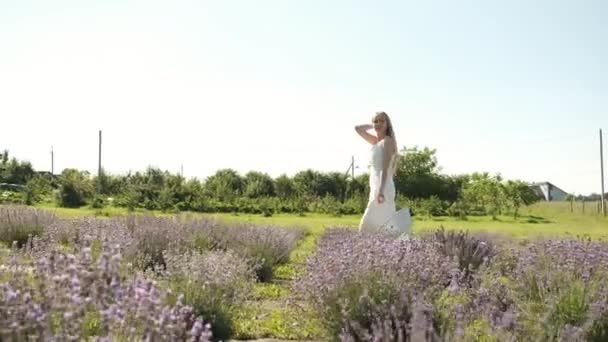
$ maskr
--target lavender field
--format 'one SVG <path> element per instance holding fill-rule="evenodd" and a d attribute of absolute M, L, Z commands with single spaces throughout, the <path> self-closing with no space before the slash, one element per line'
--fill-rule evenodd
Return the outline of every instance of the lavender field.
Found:
<path fill-rule="evenodd" d="M 255 223 L 198 216 L 123 215 L 109 218 L 57 216 L 50 211 L 25 207 L 0 207 L 0 241 L 4 244 L 0 256 L 0 341 L 40 340 L 159 341 L 200 341 L 269 338 L 328 341 L 608 341 L 608 291 L 604 285 L 608 279 L 608 245 L 600 240 L 566 237 L 518 239 L 478 230 L 470 234 L 459 230 L 425 229 L 405 240 L 383 235 L 359 234 L 349 218 L 336 218 L 325 224 L 308 225 L 269 219 Z"/>

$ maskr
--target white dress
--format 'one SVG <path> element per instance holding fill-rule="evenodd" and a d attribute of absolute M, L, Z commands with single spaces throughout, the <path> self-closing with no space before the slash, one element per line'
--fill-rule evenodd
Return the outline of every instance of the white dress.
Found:
<path fill-rule="evenodd" d="M 385 138 L 374 145 L 371 150 L 369 183 L 370 191 L 367 206 L 360 222 L 359 231 L 374 232 L 383 231 L 396 233 L 402 235 L 407 235 L 411 227 L 411 219 L 409 209 L 405 208 L 397 211 L 395 202 L 396 192 L 395 186 L 393 178 L 394 172 L 394 163 L 395 159 L 394 156 L 389 164 L 383 193 L 385 199 L 383 203 L 379 203 L 377 199 L 382 179 Z"/>
<path fill-rule="evenodd" d="M 379 203 L 377 199 L 382 179 L 384 151 L 385 138 L 372 146 L 370 160 L 370 166 L 369 185 L 370 189 L 367 207 L 362 217 L 359 229 L 363 231 L 374 231 L 380 229 L 380 226 L 386 222 L 394 215 L 396 210 L 395 201 L 395 187 L 393 179 L 393 166 L 394 162 L 392 159 L 389 166 L 384 188 L 384 194 L 385 202 Z"/>

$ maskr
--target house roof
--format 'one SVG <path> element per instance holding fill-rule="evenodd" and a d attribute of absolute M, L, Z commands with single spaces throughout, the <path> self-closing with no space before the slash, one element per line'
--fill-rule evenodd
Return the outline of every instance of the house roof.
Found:
<path fill-rule="evenodd" d="M 569 193 L 552 183 L 547 181 L 543 181 L 545 182 L 539 182 L 531 183 L 530 186 L 538 186 L 547 185 L 551 185 L 553 189 L 556 189 L 565 193 Z"/>

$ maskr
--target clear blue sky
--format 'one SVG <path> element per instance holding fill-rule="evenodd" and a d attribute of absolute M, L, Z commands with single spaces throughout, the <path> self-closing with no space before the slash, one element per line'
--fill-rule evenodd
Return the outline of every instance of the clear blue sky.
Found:
<path fill-rule="evenodd" d="M 177 172 L 183 163 L 185 176 L 203 179 L 220 168 L 231 167 L 243 173 L 255 169 L 275 176 L 311 168 L 323 171 L 346 171 L 353 154 L 362 172 L 367 164 L 368 145 L 354 133 L 353 125 L 370 121 L 372 113 L 381 109 L 392 115 L 399 145 L 435 147 L 443 172 L 451 174 L 484 171 L 529 181 L 551 181 L 568 192 L 583 193 L 600 192 L 598 128 L 608 129 L 608 1 L 260 1 L 54 1 L 0 0 L 0 146 L 22 159 L 30 160 L 37 169 L 50 170 L 50 145 L 54 145 L 57 171 L 70 166 L 95 172 L 97 165 L 97 130 L 104 130 L 103 165 L 112 174 L 142 169 L 151 165 Z"/>

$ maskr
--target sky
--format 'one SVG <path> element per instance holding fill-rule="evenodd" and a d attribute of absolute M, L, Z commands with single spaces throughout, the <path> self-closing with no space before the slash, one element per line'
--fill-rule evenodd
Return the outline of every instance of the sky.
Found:
<path fill-rule="evenodd" d="M 166 1 L 0 0 L 0 148 L 42 170 L 51 170 L 51 145 L 55 155 L 55 173 L 70 167 L 96 172 L 98 164 L 98 131 L 102 130 L 102 166 L 113 175 L 155 167 L 196 177 L 202 180 L 222 168 L 232 168 L 243 174 L 253 169 L 277 176 L 307 169 L 346 172 L 354 155 L 357 173 L 366 172 L 370 146 L 353 131 L 356 124 L 371 123 L 373 112 L 384 111 L 391 115 L 399 147 L 435 148 L 442 174 L 459 174 L 479 171 L 532 182 L 548 181 L 573 194 L 601 192 L 599 129 L 604 128 L 604 142 L 608 137 L 608 1 L 515 0 L 511 1 L 356 1 L 280 0 L 272 1 Z"/>

